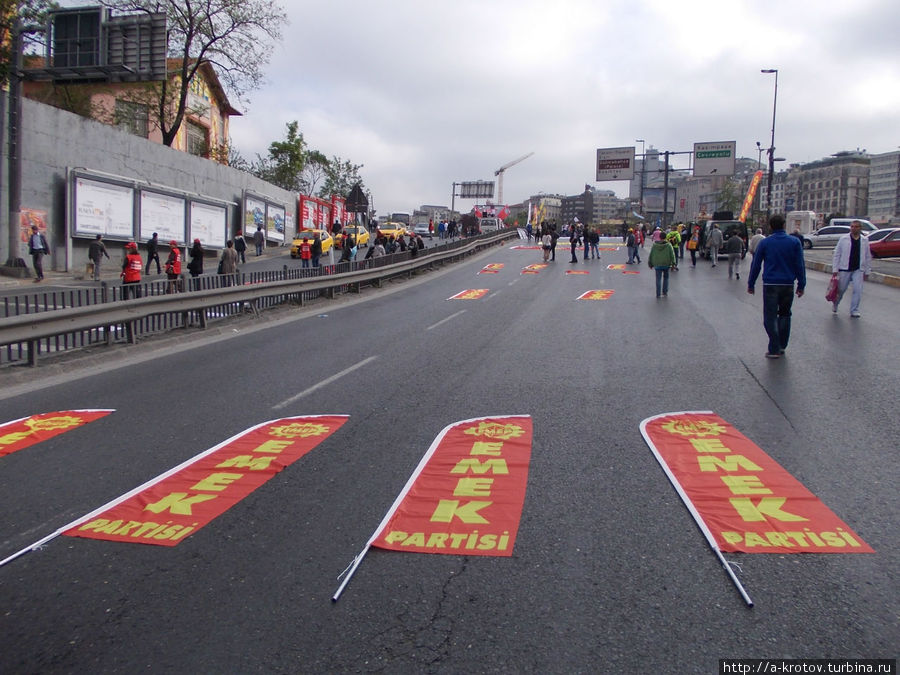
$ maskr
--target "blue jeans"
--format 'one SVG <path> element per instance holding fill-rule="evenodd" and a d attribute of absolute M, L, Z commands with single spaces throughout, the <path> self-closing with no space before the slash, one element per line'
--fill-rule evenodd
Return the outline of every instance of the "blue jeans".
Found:
<path fill-rule="evenodd" d="M 769 354 L 778 354 L 786 349 L 790 337 L 791 317 L 791 310 L 794 294 L 794 285 L 763 285 L 763 302 L 764 326 L 769 338 L 768 349 Z"/>
<path fill-rule="evenodd" d="M 663 294 L 667 295 L 669 280 L 669 266 L 655 266 L 654 268 L 656 275 L 656 296 L 660 297 L 661 288 Z"/>

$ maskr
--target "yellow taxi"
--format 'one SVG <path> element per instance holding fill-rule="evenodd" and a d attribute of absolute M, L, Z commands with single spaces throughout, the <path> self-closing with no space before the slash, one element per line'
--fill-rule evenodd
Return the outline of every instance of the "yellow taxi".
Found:
<path fill-rule="evenodd" d="M 385 236 L 389 238 L 392 236 L 397 237 L 402 235 L 407 236 L 407 231 L 404 225 L 398 222 L 386 222 L 378 225 L 378 230 Z"/>
<path fill-rule="evenodd" d="M 370 238 L 370 234 L 364 226 L 352 224 L 344 227 L 334 238 L 334 245 L 339 248 L 342 246 L 344 233 L 348 233 L 353 238 L 358 247 L 364 247 L 368 246 Z"/>
<path fill-rule="evenodd" d="M 332 247 L 334 242 L 330 233 L 323 229 L 316 230 L 310 229 L 305 229 L 300 231 L 295 235 L 291 246 L 290 252 L 291 258 L 298 258 L 300 255 L 300 247 L 304 238 L 308 238 L 310 245 L 318 233 L 322 244 L 322 255 L 326 254 Z"/>

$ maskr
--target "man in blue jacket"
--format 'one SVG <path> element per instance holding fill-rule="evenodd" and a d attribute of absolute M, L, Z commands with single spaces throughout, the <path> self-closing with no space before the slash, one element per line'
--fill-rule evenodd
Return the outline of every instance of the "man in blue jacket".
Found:
<path fill-rule="evenodd" d="M 795 281 L 797 282 L 796 293 L 798 298 L 803 296 L 806 284 L 805 265 L 801 242 L 796 238 L 788 235 L 785 231 L 785 219 L 779 215 L 775 215 L 770 218 L 769 224 L 773 234 L 760 241 L 753 259 L 748 280 L 748 293 L 753 294 L 756 280 L 765 261 L 763 273 L 763 298 L 764 326 L 769 338 L 767 358 L 780 358 L 784 353 L 790 337 L 791 314 Z"/>

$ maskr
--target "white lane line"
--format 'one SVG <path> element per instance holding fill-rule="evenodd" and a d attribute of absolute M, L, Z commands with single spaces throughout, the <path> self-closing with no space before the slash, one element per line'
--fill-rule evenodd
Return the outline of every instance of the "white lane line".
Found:
<path fill-rule="evenodd" d="M 439 326 L 446 322 L 450 321 L 460 315 L 464 314 L 467 311 L 464 309 L 457 312 L 443 319 L 432 325 L 427 327 L 426 330 L 430 330 Z"/>
<path fill-rule="evenodd" d="M 486 299 L 490 299 L 498 295 L 501 291 L 498 290 L 493 293 L 492 293 L 485 298 Z"/>
<path fill-rule="evenodd" d="M 330 384 L 344 376 L 364 366 L 377 358 L 377 356 L 371 356 L 366 359 L 353 365 L 338 373 L 273 406 L 275 410 L 280 409 L 321 388 Z"/>

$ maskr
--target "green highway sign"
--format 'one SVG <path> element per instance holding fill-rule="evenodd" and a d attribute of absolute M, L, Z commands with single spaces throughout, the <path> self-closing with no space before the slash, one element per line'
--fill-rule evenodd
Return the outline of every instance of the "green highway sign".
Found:
<path fill-rule="evenodd" d="M 724 158 L 731 157 L 731 150 L 719 150 L 717 151 L 712 151 L 698 152 L 696 156 L 701 159 L 714 158 Z"/>

